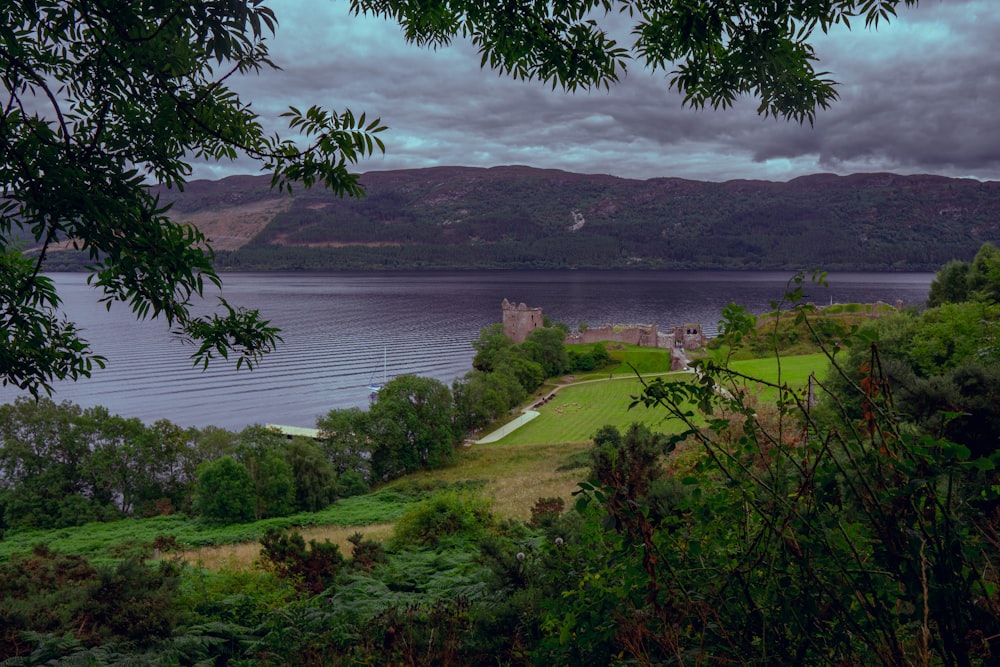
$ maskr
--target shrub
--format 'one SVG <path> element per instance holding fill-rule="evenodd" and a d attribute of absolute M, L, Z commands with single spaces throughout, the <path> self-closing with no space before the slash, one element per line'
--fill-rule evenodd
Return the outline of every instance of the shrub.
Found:
<path fill-rule="evenodd" d="M 357 532 L 348 537 L 348 542 L 352 544 L 352 551 L 351 555 L 353 568 L 369 572 L 378 564 L 387 562 L 386 556 L 383 548 L 381 544 L 373 540 L 365 540 L 361 532 Z"/>
<path fill-rule="evenodd" d="M 31 632 L 68 636 L 88 645 L 125 640 L 142 647 L 171 634 L 178 618 L 178 608 L 175 602 L 179 571 L 176 564 L 164 561 L 153 567 L 137 559 L 129 558 L 116 565 L 96 567 L 80 556 L 55 553 L 44 546 L 37 546 L 30 556 L 14 556 L 9 563 L 0 566 L 0 589 L 4 602 L 0 609 L 0 657 L 20 656 L 33 650 L 34 645 L 24 640 L 24 633 Z"/>
<path fill-rule="evenodd" d="M 339 497 L 349 497 L 362 495 L 369 490 L 369 485 L 363 474 L 354 470 L 349 470 L 337 476 L 336 483 L 336 492 Z"/>
<path fill-rule="evenodd" d="M 307 549 L 303 536 L 296 531 L 286 534 L 275 528 L 269 528 L 261 540 L 261 556 L 265 565 L 281 577 L 292 580 L 296 586 L 313 594 L 318 594 L 331 586 L 346 562 L 337 545 L 327 541 L 321 543 L 311 540 Z"/>
<path fill-rule="evenodd" d="M 475 539 L 484 533 L 494 523 L 489 503 L 486 499 L 467 493 L 448 491 L 434 496 L 420 503 L 417 507 L 401 517 L 396 526 L 393 541 L 397 547 L 409 545 L 431 545 L 446 537 L 459 535 Z"/>
<path fill-rule="evenodd" d="M 565 507 L 565 501 L 559 497 L 547 497 L 545 498 L 539 498 L 531 509 L 531 517 L 529 524 L 534 527 L 539 527 L 549 525 L 557 518 L 561 515 Z"/>

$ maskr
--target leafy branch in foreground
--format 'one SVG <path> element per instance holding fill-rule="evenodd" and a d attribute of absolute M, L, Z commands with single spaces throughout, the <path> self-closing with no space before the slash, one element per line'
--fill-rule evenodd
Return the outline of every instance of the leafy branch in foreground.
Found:
<path fill-rule="evenodd" d="M 313 107 L 284 114 L 299 140 L 267 135 L 255 111 L 226 85 L 229 78 L 276 67 L 269 58 L 265 36 L 276 28 L 275 14 L 258 0 L 139 2 L 39 0 L 8 5 L 0 32 L 0 85 L 4 94 L 0 130 L 0 250 L 2 254 L 0 301 L 0 381 L 38 394 L 51 391 L 52 380 L 85 377 L 104 359 L 94 355 L 74 325 L 57 317 L 59 302 L 52 283 L 42 276 L 50 250 L 73 247 L 90 258 L 90 283 L 103 293 L 102 302 L 126 302 L 139 319 L 163 317 L 176 335 L 196 341 L 195 363 L 236 355 L 236 365 L 251 367 L 280 340 L 277 331 L 255 313 L 223 304 L 226 315 L 196 318 L 191 309 L 208 284 L 219 286 L 209 240 L 194 227 L 174 223 L 148 186 L 150 181 L 181 189 L 191 172 L 191 157 L 216 160 L 246 157 L 274 173 L 273 186 L 290 191 L 293 182 L 308 187 L 318 182 L 340 195 L 361 196 L 363 190 L 348 166 L 383 149 L 381 121 L 347 111 L 336 113 Z"/>

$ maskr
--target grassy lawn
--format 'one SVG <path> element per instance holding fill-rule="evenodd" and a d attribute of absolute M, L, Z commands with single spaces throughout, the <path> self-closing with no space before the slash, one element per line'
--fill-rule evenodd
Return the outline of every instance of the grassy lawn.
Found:
<path fill-rule="evenodd" d="M 731 367 L 735 370 L 750 376 L 776 383 L 786 383 L 791 386 L 804 386 L 808 381 L 810 373 L 815 372 L 821 379 L 828 367 L 828 359 L 821 353 L 782 357 L 778 362 L 770 358 L 735 361 L 731 363 Z"/>
<path fill-rule="evenodd" d="M 616 375 L 634 376 L 633 367 L 641 373 L 645 374 L 666 372 L 670 370 L 670 358 L 668 350 L 654 348 L 650 348 L 614 343 L 608 349 L 614 365 L 588 373 L 577 374 L 577 379 L 587 379 L 606 378 L 610 372 Z M 568 350 L 573 349 L 581 353 L 586 352 L 590 346 L 571 346 L 566 346 Z"/>
<path fill-rule="evenodd" d="M 634 422 L 641 422 L 655 430 L 670 432 L 676 428 L 671 422 L 664 420 L 665 412 L 639 406 L 628 411 L 632 397 L 639 394 L 642 388 L 637 378 L 626 375 L 609 381 L 604 374 L 603 379 L 565 386 L 545 405 L 538 408 L 540 416 L 497 442 L 494 446 L 519 445 L 533 443 L 574 442 L 586 441 L 602 426 L 609 424 L 623 430 Z M 733 362 L 733 370 L 770 382 L 785 383 L 791 386 L 805 386 L 812 371 L 821 374 L 825 371 L 827 362 L 822 353 L 781 358 L 778 364 L 774 359 L 758 359 Z M 761 392 L 765 398 L 773 395 L 774 391 L 765 389 Z M 680 380 L 683 375 L 669 376 Z"/>
<path fill-rule="evenodd" d="M 500 446 L 553 442 L 575 442 L 588 441 L 599 428 L 608 424 L 624 429 L 634 422 L 646 423 L 651 429 L 667 432 L 671 427 L 669 423 L 664 422 L 664 413 L 640 407 L 628 410 L 632 397 L 639 394 L 642 388 L 638 378 L 628 376 L 607 380 L 588 381 L 564 387 L 546 404 L 538 409 L 540 416 L 496 443 Z M 670 377 L 683 378 L 683 374 Z"/>
<path fill-rule="evenodd" d="M 794 388 L 804 388 L 808 383 L 810 374 L 814 372 L 820 379 L 824 376 L 828 368 L 828 359 L 821 353 L 782 357 L 778 363 L 773 359 L 758 359 L 732 362 L 731 366 L 734 370 L 759 379 L 777 384 L 784 384 Z M 763 400 L 773 400 L 777 398 L 777 390 L 760 385 L 748 384 L 751 391 L 756 391 Z"/>

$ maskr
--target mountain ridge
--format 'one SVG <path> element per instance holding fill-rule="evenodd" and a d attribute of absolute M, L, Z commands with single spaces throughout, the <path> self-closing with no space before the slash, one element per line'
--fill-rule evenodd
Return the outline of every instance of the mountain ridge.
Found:
<path fill-rule="evenodd" d="M 194 180 L 181 191 L 155 188 L 163 202 L 172 203 L 171 219 L 197 226 L 213 242 L 220 269 L 277 270 L 539 268 L 780 269 L 815 267 L 833 270 L 934 270 L 950 259 L 970 259 L 984 241 L 1000 242 L 1000 183 L 929 175 L 901 175 L 884 172 L 838 175 L 820 172 L 784 182 L 742 179 L 718 182 L 662 177 L 640 180 L 513 165 L 486 168 L 450 166 L 367 172 L 359 176 L 368 193 L 362 200 L 343 200 L 322 189 L 293 188 L 292 195 L 270 190 L 270 176 L 232 176 L 216 181 Z"/>

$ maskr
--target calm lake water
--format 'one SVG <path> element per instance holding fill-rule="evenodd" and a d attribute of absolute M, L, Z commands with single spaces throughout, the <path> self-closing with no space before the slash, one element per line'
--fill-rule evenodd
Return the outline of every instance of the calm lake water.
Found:
<path fill-rule="evenodd" d="M 163 322 L 136 323 L 127 308 L 116 305 L 109 314 L 97 301 L 98 293 L 86 286 L 84 274 L 54 274 L 68 316 L 80 324 L 94 351 L 107 357 L 109 365 L 89 379 L 58 384 L 53 398 L 85 406 L 104 405 L 112 412 L 150 422 L 164 418 L 183 426 L 218 426 L 237 430 L 255 422 L 314 427 L 316 418 L 332 409 L 366 405 L 369 381 L 409 373 L 428 376 L 450 383 L 471 369 L 472 341 L 484 326 L 500 321 L 502 299 L 542 308 L 546 315 L 575 329 L 583 321 L 596 326 L 607 323 L 679 324 L 698 321 L 711 336 L 725 304 L 736 301 L 756 313 L 769 310 L 771 301 L 781 298 L 791 274 L 774 272 L 492 272 L 426 273 L 224 274 L 224 293 L 231 304 L 258 307 L 264 316 L 283 329 L 284 345 L 253 372 L 236 372 L 220 364 L 203 371 L 191 367 L 190 350 L 171 336 Z M 807 293 L 815 303 L 884 301 L 923 304 L 934 274 L 845 273 L 828 276 L 829 288 L 809 286 Z M 0 388 L 0 402 L 9 402 L 18 394 L 10 388 Z"/>

